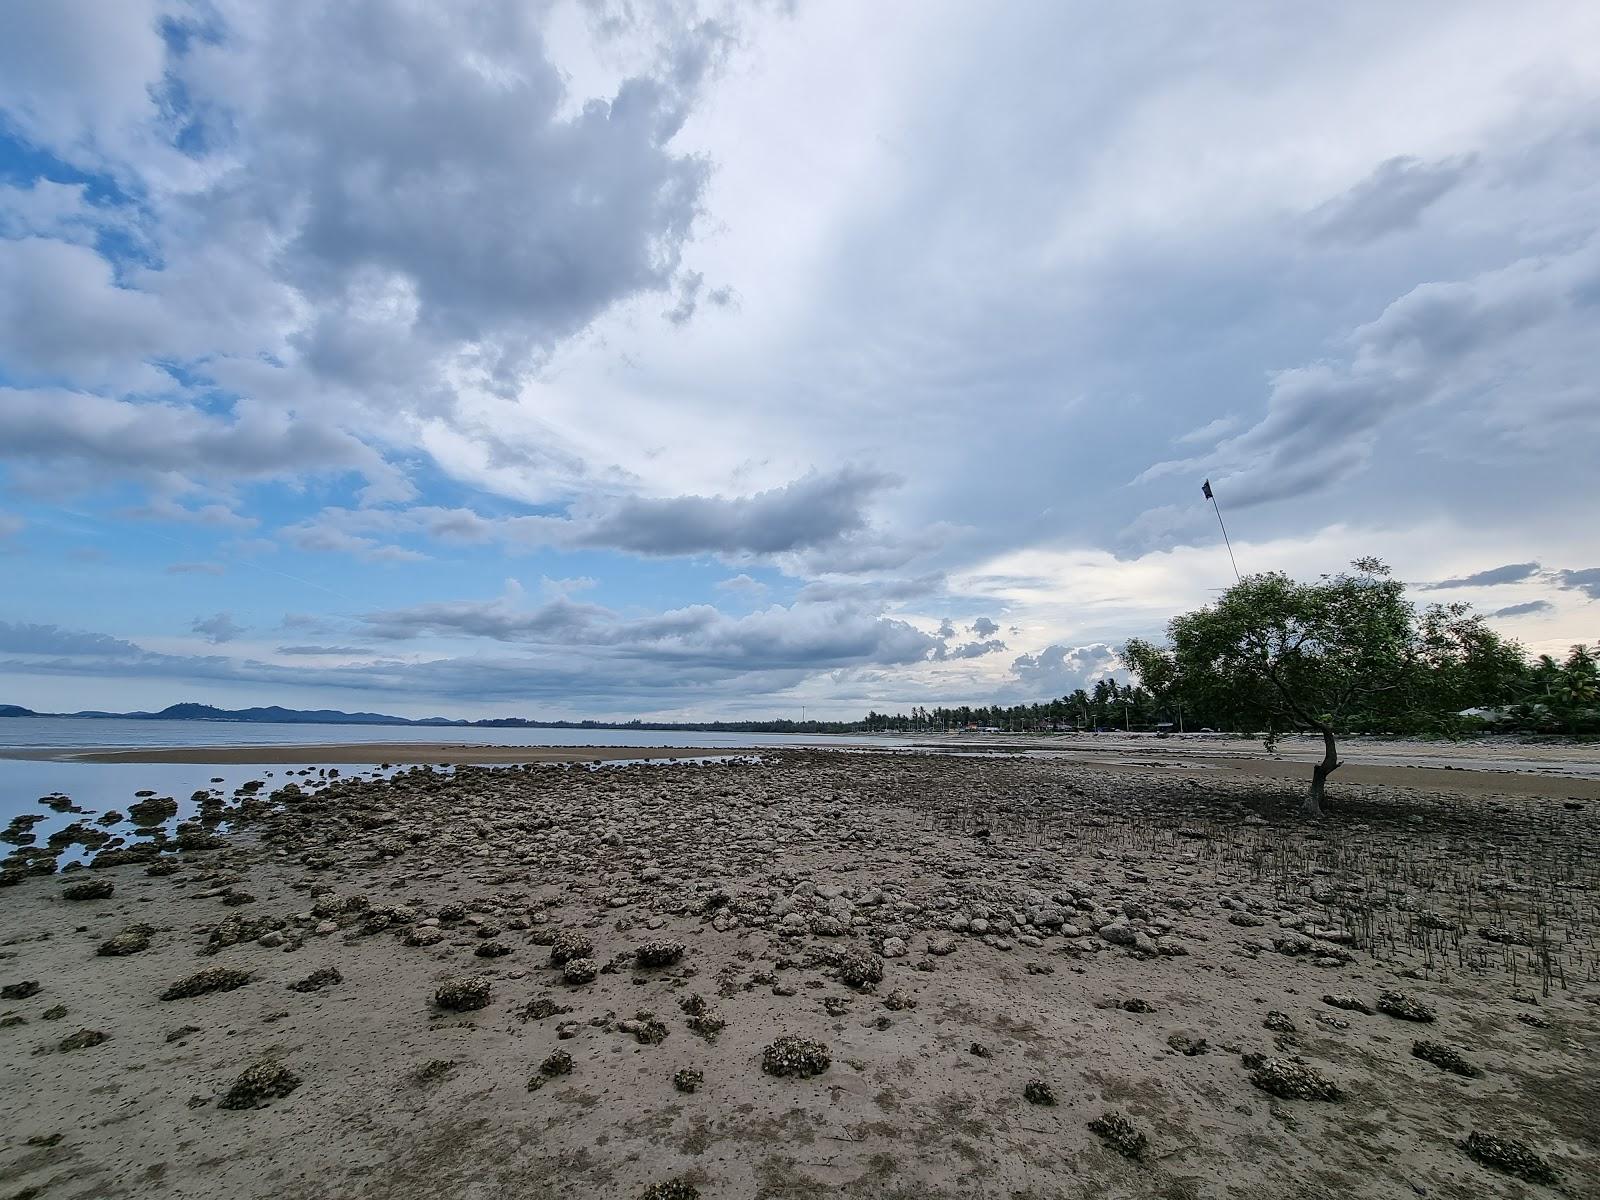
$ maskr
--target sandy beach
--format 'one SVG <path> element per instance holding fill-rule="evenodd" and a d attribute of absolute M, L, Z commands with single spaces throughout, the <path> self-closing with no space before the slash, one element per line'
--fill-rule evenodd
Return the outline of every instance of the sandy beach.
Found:
<path fill-rule="evenodd" d="M 582 768 L 554 763 L 405 770 L 386 780 L 305 774 L 201 801 L 202 818 L 167 835 L 103 847 L 95 866 L 17 878 L 0 895 L 1 1179 L 9 1195 L 52 1197 L 472 1197 L 698 1195 L 713 1197 L 1460 1197 L 1600 1194 L 1600 883 L 1596 813 L 1574 779 L 1533 777 L 1542 792 L 1455 772 L 1389 767 L 1410 786 L 1340 776 L 1326 821 L 1297 820 L 1297 784 L 1248 771 L 1096 766 L 1065 757 L 785 751 L 739 761 Z"/>

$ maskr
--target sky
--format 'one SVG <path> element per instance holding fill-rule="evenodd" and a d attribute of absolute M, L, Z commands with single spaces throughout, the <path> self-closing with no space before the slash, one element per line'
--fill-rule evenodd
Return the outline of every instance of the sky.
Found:
<path fill-rule="evenodd" d="M 1120 669 L 1117 647 L 1210 600 L 1234 573 L 1201 481 L 1211 479 L 1240 569 L 1312 577 L 1377 554 L 1426 601 L 1468 601 L 1536 653 L 1600 639 L 1600 5 L 1577 2 L 1284 5 L 1264 0 L 1107 4 L 567 2 L 10 0 L 0 17 L 0 702 L 54 711 L 275 703 L 427 715 L 689 719 L 860 716 L 870 708 L 1046 700 Z"/>

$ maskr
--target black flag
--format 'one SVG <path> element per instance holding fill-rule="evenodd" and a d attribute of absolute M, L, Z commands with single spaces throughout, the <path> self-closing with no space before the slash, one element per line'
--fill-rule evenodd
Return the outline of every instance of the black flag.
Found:
<path fill-rule="evenodd" d="M 1202 490 L 1204 497 L 1208 499 L 1213 499 L 1213 493 L 1208 479 L 1203 482 Z"/>

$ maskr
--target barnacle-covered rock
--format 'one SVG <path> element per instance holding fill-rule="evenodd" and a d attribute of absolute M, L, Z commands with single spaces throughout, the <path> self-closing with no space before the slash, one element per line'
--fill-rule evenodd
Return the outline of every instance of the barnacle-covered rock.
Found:
<path fill-rule="evenodd" d="M 840 980 L 852 988 L 865 989 L 881 981 L 884 973 L 883 959 L 863 946 L 850 946 L 837 954 L 837 967 Z"/>
<path fill-rule="evenodd" d="M 1112 1149 L 1130 1159 L 1137 1160 L 1142 1158 L 1148 1146 L 1148 1140 L 1145 1134 L 1137 1129 L 1129 1119 L 1119 1112 L 1110 1111 L 1088 1123 L 1088 1128 L 1099 1136 Z"/>
<path fill-rule="evenodd" d="M 98 956 L 111 957 L 122 957 L 141 952 L 149 948 L 155 928 L 147 924 L 137 924 L 128 926 L 99 945 L 96 952 Z"/>
<path fill-rule="evenodd" d="M 1369 1005 L 1358 997 L 1348 994 L 1326 994 L 1321 998 L 1324 1004 L 1343 1010 L 1359 1012 L 1365 1015 L 1373 1015 L 1374 1011 Z"/>
<path fill-rule="evenodd" d="M 580 957 L 567 960 L 562 968 L 563 980 L 570 985 L 586 984 L 596 978 L 600 967 L 594 958 Z"/>
<path fill-rule="evenodd" d="M 468 976 L 448 980 L 437 988 L 433 997 L 435 1006 L 450 1011 L 463 1012 L 479 1010 L 487 1006 L 493 993 L 490 979 L 477 976 Z"/>
<path fill-rule="evenodd" d="M 251 982 L 254 975 L 250 971 L 226 967 L 214 967 L 202 970 L 170 985 L 159 998 L 164 1001 L 193 997 L 214 992 L 234 990 Z"/>
<path fill-rule="evenodd" d="M 1273 1058 L 1261 1059 L 1253 1064 L 1247 1059 L 1247 1065 L 1253 1066 L 1250 1078 L 1253 1085 L 1271 1095 L 1284 1099 L 1326 1101 L 1336 1101 L 1342 1098 L 1342 1090 L 1332 1081 L 1299 1058 Z"/>
<path fill-rule="evenodd" d="M 265 1107 L 268 1100 L 285 1098 L 301 1085 L 301 1078 L 280 1062 L 270 1057 L 264 1057 L 248 1067 L 236 1079 L 227 1092 L 217 1104 L 220 1109 L 241 1110 Z"/>
<path fill-rule="evenodd" d="M 1381 993 L 1377 1003 L 1378 1010 L 1392 1016 L 1405 1020 L 1422 1023 L 1432 1023 L 1435 1019 L 1435 1014 L 1432 1009 L 1399 991 L 1386 991 Z"/>
<path fill-rule="evenodd" d="M 686 950 L 682 943 L 673 941 L 651 941 L 637 948 L 634 954 L 636 965 L 642 968 L 657 968 L 678 964 Z"/>
<path fill-rule="evenodd" d="M 699 1200 L 700 1193 L 694 1185 L 681 1177 L 676 1178 L 650 1185 L 640 1194 L 640 1200 Z"/>
<path fill-rule="evenodd" d="M 779 1038 L 763 1050 L 761 1067 L 764 1072 L 775 1076 L 808 1078 L 825 1072 L 832 1063 L 828 1047 L 819 1041 L 787 1035 Z"/>
<path fill-rule="evenodd" d="M 1418 1040 L 1413 1043 L 1411 1052 L 1414 1057 L 1429 1062 L 1442 1069 L 1466 1077 L 1478 1077 L 1482 1072 L 1468 1062 L 1457 1050 L 1445 1044 L 1429 1040 Z"/>
<path fill-rule="evenodd" d="M 544 1020 L 551 1016 L 566 1014 L 572 1011 L 570 1006 L 559 1004 L 549 997 L 540 997 L 530 1002 L 517 1012 L 517 1016 L 523 1021 L 534 1020 Z"/>
<path fill-rule="evenodd" d="M 287 985 L 289 990 L 302 993 L 316 992 L 326 987 L 343 983 L 343 977 L 336 967 L 328 966 L 313 971 L 305 978 Z"/>
<path fill-rule="evenodd" d="M 92 880 L 71 884 L 63 888 L 61 895 L 66 901 L 90 901 L 110 898 L 114 892 L 114 884 L 109 880 Z"/>
<path fill-rule="evenodd" d="M 575 960 L 593 958 L 595 948 L 591 939 L 581 931 L 573 930 L 566 930 L 557 935 L 551 944 L 549 961 L 552 965 L 561 966 Z"/>
<path fill-rule="evenodd" d="M 674 1073 L 672 1079 L 675 1089 L 681 1093 L 692 1094 L 698 1090 L 704 1079 L 703 1073 L 699 1070 L 694 1068 L 682 1068 Z"/>
<path fill-rule="evenodd" d="M 1049 1083 L 1041 1079 L 1036 1078 L 1028 1081 L 1023 1090 L 1024 1097 L 1029 1103 L 1042 1106 L 1054 1106 L 1057 1102 L 1052 1088 Z"/>
<path fill-rule="evenodd" d="M 99 1030 L 83 1028 L 60 1040 L 57 1048 L 62 1051 L 72 1051 L 99 1045 L 110 1039 L 109 1035 Z"/>
<path fill-rule="evenodd" d="M 1535 1183 L 1554 1184 L 1559 1178 L 1558 1172 L 1528 1146 L 1519 1140 L 1474 1131 L 1459 1144 L 1465 1153 L 1481 1164 Z"/>

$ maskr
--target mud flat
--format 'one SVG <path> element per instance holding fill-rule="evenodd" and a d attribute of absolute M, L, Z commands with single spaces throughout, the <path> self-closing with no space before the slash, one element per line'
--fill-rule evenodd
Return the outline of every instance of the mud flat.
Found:
<path fill-rule="evenodd" d="M 1104 767 L 1046 758 L 777 751 L 749 760 L 669 765 L 412 768 L 385 779 L 309 776 L 198 798 L 198 816 L 155 838 L 103 839 L 92 865 L 49 875 L 54 862 L 14 821 L 0 904 L 0 1183 L 6 1196 L 377 1197 L 1235 1197 L 1596 1196 L 1600 1170 L 1600 805 L 1560 778 L 1535 794 L 1336 781 L 1328 819 L 1302 823 L 1292 783 L 1238 772 Z"/>

